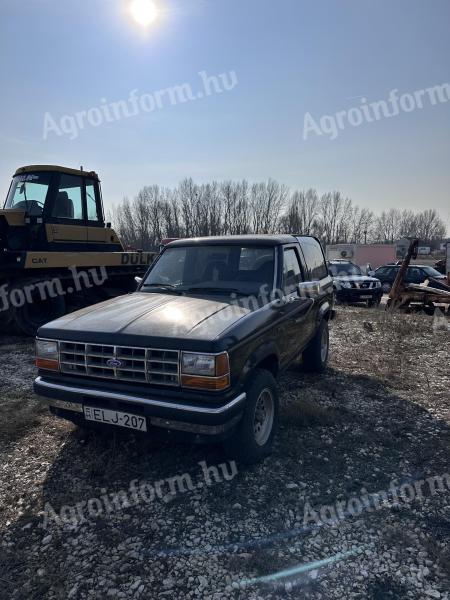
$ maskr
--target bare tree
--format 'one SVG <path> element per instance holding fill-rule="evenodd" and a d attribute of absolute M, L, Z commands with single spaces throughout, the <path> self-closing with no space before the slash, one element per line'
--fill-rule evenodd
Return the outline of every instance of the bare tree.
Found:
<path fill-rule="evenodd" d="M 424 241 L 429 242 L 437 239 L 441 239 L 445 236 L 446 230 L 445 224 L 435 209 L 428 209 L 418 214 L 417 216 L 416 231 L 416 237 Z"/>
<path fill-rule="evenodd" d="M 377 217 L 369 209 L 361 209 L 337 191 L 324 194 L 319 198 L 316 190 L 295 191 L 290 195 L 288 188 L 271 179 L 266 182 L 249 184 L 246 180 L 240 182 L 228 181 L 197 184 L 191 179 L 184 179 L 176 189 L 162 188 L 156 185 L 144 187 L 132 201 L 125 197 L 119 206 L 113 209 L 113 219 L 118 232 L 126 246 L 145 249 L 155 249 L 163 237 L 189 237 L 230 234 L 287 232 L 318 236 L 325 244 L 341 242 L 351 242 L 362 243 L 371 241 L 392 243 L 401 236 L 414 236 L 429 242 L 443 238 L 446 232 L 445 224 L 435 210 L 429 209 L 417 214 L 409 210 L 389 209 Z"/>

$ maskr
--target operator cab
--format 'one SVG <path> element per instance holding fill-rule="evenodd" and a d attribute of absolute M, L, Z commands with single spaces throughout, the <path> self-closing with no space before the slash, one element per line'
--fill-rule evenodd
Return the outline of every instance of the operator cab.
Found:
<path fill-rule="evenodd" d="M 94 226 L 104 226 L 104 220 L 101 196 L 97 173 L 81 171 L 59 167 L 24 167 L 17 170 L 13 178 L 4 208 L 24 211 L 28 216 L 43 217 L 46 222 L 68 222 L 79 221 Z"/>
<path fill-rule="evenodd" d="M 121 244 L 109 225 L 105 223 L 99 178 L 96 173 L 56 166 L 41 166 L 20 167 L 14 175 L 4 207 L 0 214 L 8 223 L 8 236 L 11 242 L 8 246 L 10 250 L 30 249 L 65 250 L 77 250 L 96 249 L 100 246 L 105 249 L 105 245 L 109 245 L 109 251 L 122 250 Z M 88 242 L 90 247 L 85 247 Z"/>

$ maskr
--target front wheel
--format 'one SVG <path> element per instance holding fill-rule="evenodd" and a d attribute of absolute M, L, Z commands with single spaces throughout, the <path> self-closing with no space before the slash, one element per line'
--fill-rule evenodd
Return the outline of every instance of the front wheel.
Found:
<path fill-rule="evenodd" d="M 323 319 L 315 335 L 303 353 L 303 361 L 304 365 L 308 371 L 323 373 L 326 369 L 328 361 L 329 351 L 329 326 L 327 320 Z"/>
<path fill-rule="evenodd" d="M 244 414 L 237 428 L 231 437 L 224 441 L 224 447 L 227 455 L 245 464 L 257 463 L 271 453 L 274 439 L 278 424 L 279 401 L 276 381 L 271 373 L 265 370 L 256 369 L 250 376 L 251 380 L 246 389 L 247 396 Z"/>
<path fill-rule="evenodd" d="M 381 301 L 381 297 L 377 297 L 376 299 L 368 300 L 367 304 L 369 308 L 372 307 L 377 307 L 380 305 Z"/>

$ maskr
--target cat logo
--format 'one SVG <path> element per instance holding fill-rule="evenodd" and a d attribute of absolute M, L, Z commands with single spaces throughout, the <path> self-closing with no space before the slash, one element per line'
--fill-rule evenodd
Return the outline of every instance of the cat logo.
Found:
<path fill-rule="evenodd" d="M 43 258 L 35 257 L 37 258 L 32 258 L 32 263 L 35 264 L 46 264 L 47 262 L 47 258 Z"/>

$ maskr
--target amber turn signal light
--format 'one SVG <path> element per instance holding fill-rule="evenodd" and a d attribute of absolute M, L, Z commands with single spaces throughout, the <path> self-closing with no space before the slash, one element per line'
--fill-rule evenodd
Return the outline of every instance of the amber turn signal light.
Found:
<path fill-rule="evenodd" d="M 216 376 L 219 377 L 227 375 L 230 373 L 229 358 L 228 353 L 224 353 L 216 356 L 216 364 L 215 368 L 216 372 Z"/>
<path fill-rule="evenodd" d="M 35 363 L 37 368 L 42 369 L 55 371 L 59 371 L 59 363 L 57 360 L 41 358 L 37 357 Z"/>
<path fill-rule="evenodd" d="M 202 390 L 217 391 L 223 390 L 229 387 L 230 383 L 230 379 L 229 374 L 218 377 L 207 377 L 186 375 L 182 375 L 182 386 L 189 388 Z"/>

